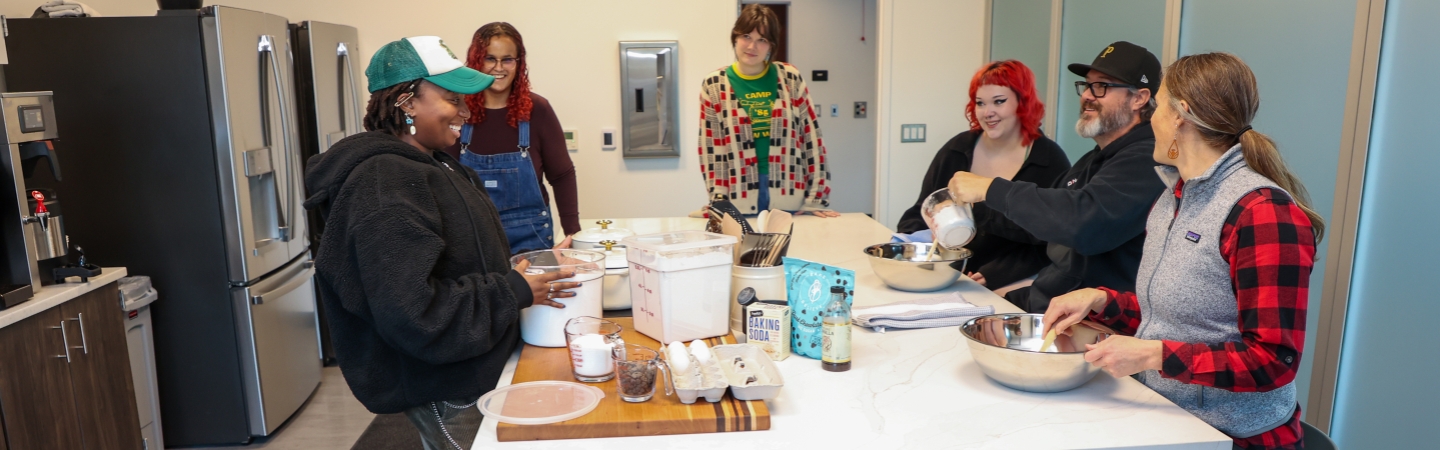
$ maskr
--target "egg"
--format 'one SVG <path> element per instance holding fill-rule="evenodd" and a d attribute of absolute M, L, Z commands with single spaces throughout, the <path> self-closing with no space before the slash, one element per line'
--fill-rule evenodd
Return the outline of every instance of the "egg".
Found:
<path fill-rule="evenodd" d="M 689 353 L 686 348 L 682 343 L 676 341 L 668 344 L 669 365 L 676 371 L 684 371 L 688 369 L 690 361 L 689 358 Z"/>
<path fill-rule="evenodd" d="M 703 340 L 694 340 L 689 346 L 691 354 L 695 356 L 696 359 L 699 363 L 704 364 L 710 360 L 711 354 L 709 347 Z"/>

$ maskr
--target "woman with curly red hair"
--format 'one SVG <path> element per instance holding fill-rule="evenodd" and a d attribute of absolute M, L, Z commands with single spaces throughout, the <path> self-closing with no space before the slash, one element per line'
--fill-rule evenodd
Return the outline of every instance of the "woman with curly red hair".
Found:
<path fill-rule="evenodd" d="M 466 96 L 464 100 L 473 114 L 461 131 L 461 139 L 445 151 L 478 173 L 500 214 L 512 253 L 553 248 L 554 230 L 549 206 L 552 200 L 540 178 L 547 179 L 553 190 L 562 228 L 567 236 L 580 231 L 575 168 L 568 154 L 562 128 L 549 101 L 531 91 L 525 49 L 521 35 L 511 24 L 495 22 L 482 26 L 475 32 L 466 60 L 466 66 L 495 77 L 495 83 L 480 93 Z"/>
<path fill-rule="evenodd" d="M 973 76 L 969 88 L 970 100 L 965 107 L 970 129 L 949 140 L 936 154 L 924 178 L 918 201 L 903 214 L 896 228 L 899 233 L 911 233 L 928 229 L 920 214 L 921 204 L 932 192 L 946 187 L 954 174 L 961 171 L 1010 180 L 1028 181 L 1045 186 L 1051 185 L 1071 168 L 1068 159 L 1058 144 L 1043 135 L 1039 126 L 1044 114 L 1044 104 L 1038 99 L 1032 71 L 1019 61 L 1008 60 L 988 64 Z M 973 204 L 977 233 L 966 247 L 974 253 L 968 264 L 971 278 L 990 288 L 1004 287 L 1035 274 L 1048 263 L 1044 243 L 982 203 Z"/>

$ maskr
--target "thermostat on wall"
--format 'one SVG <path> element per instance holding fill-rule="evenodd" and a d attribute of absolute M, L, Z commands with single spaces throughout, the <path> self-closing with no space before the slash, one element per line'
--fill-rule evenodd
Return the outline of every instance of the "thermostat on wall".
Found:
<path fill-rule="evenodd" d="M 563 132 L 567 150 L 573 152 L 579 150 L 578 141 L 575 130 L 567 129 L 563 131 Z"/>
<path fill-rule="evenodd" d="M 602 128 L 601 132 L 602 142 L 602 150 L 611 151 L 615 150 L 617 147 L 617 136 L 614 128 Z"/>

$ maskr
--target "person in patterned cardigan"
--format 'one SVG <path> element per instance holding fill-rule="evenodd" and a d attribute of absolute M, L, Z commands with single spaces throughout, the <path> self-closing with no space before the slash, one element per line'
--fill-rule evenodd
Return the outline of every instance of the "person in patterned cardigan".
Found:
<path fill-rule="evenodd" d="M 710 197 L 723 196 L 745 214 L 755 214 L 771 208 L 834 218 L 838 213 L 828 210 L 830 189 L 828 163 L 817 114 L 800 71 L 789 64 L 770 60 L 778 45 L 779 23 L 773 12 L 762 4 L 746 5 L 730 35 L 737 62 L 706 75 L 702 84 L 698 151 L 703 179 Z"/>

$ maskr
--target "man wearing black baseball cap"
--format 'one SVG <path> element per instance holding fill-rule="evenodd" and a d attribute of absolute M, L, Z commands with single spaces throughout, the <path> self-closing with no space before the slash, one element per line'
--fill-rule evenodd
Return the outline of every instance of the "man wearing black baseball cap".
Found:
<path fill-rule="evenodd" d="M 1095 140 L 1097 146 L 1081 157 L 1056 186 L 1039 186 L 1033 183 L 981 177 L 967 172 L 956 173 L 948 187 L 964 202 L 983 202 L 1040 240 L 1046 241 L 1051 264 L 1041 269 L 1032 285 L 1006 293 L 1006 299 L 1030 313 L 1045 313 L 1051 298 L 1081 288 L 1103 286 L 1114 289 L 1133 289 L 1144 242 L 1143 232 L 1147 214 L 1164 187 L 1154 170 L 1154 137 L 1148 121 L 1155 108 L 1153 97 L 1162 77 L 1158 59 L 1145 48 L 1122 40 L 1105 47 L 1091 64 L 1070 64 L 1069 71 L 1086 78 L 1074 84 L 1081 99 L 1081 114 L 1075 125 L 1077 135 Z"/>

